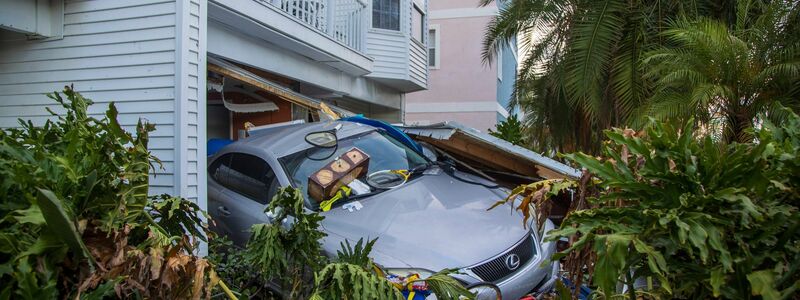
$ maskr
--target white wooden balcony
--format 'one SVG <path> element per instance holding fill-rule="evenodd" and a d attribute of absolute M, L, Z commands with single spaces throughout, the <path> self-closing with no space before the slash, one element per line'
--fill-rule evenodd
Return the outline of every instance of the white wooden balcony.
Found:
<path fill-rule="evenodd" d="M 263 0 L 263 2 L 268 3 L 280 9 L 292 17 L 343 44 L 357 51 L 362 51 L 364 47 L 364 40 L 366 33 L 368 13 L 367 9 L 368 5 L 362 0 Z"/>
<path fill-rule="evenodd" d="M 353 75 L 362 76 L 372 72 L 372 59 L 365 54 L 367 30 L 369 26 L 369 4 L 363 0 L 211 0 L 208 5 L 210 22 L 218 22 L 233 30 L 271 43 Z"/>
<path fill-rule="evenodd" d="M 210 0 L 208 6 L 210 34 L 238 35 L 243 34 L 282 48 L 355 76 L 365 76 L 386 86 L 404 92 L 412 92 L 427 88 L 427 77 L 426 20 L 413 24 L 415 9 L 427 12 L 427 0 L 398 0 L 399 14 L 393 28 L 373 28 L 373 0 Z M 215 53 L 221 56 L 236 57 L 243 53 L 229 52 L 253 52 L 238 45 L 210 45 L 209 49 L 228 47 L 227 53 Z M 227 31 L 223 32 L 214 29 L 223 27 L 216 24 L 224 25 Z M 309 78 L 297 78 L 304 81 Z"/>

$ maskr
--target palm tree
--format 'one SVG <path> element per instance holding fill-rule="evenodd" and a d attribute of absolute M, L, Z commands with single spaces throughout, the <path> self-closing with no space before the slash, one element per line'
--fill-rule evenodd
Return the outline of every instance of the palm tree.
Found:
<path fill-rule="evenodd" d="M 569 152 L 578 150 L 595 154 L 602 139 L 602 131 L 611 127 L 635 124 L 640 114 L 653 111 L 643 109 L 659 83 L 642 62 L 645 55 L 672 43 L 663 33 L 679 16 L 690 20 L 704 18 L 719 20 L 728 26 L 741 22 L 747 29 L 752 25 L 750 19 L 762 12 L 752 9 L 741 15 L 740 6 L 757 7 L 754 3 L 771 2 L 746 0 L 736 1 L 710 0 L 706 1 L 654 0 L 508 0 L 502 5 L 499 13 L 488 26 L 485 34 L 483 54 L 485 61 L 490 63 L 495 53 L 512 38 L 519 36 L 524 55 L 511 105 L 520 107 L 524 114 L 532 148 L 544 152 Z M 797 9 L 792 9 L 794 16 L 786 16 L 785 27 L 798 27 Z M 488 5 L 492 0 L 482 0 L 482 5 Z"/>
<path fill-rule="evenodd" d="M 743 1 L 738 6 L 739 13 L 733 28 L 719 21 L 704 18 L 696 21 L 683 19 L 672 23 L 670 28 L 662 34 L 668 46 L 650 52 L 643 61 L 649 69 L 647 75 L 654 80 L 656 88 L 652 97 L 641 109 L 641 114 L 659 119 L 674 119 L 681 122 L 694 118 L 700 129 L 726 142 L 752 142 L 748 129 L 762 121 L 759 116 L 764 116 L 776 121 L 782 117 L 778 106 L 787 106 L 797 111 L 800 106 L 800 46 L 797 42 L 795 28 L 786 27 L 798 25 L 786 22 L 797 16 L 797 3 L 779 1 L 766 4 Z M 748 18 L 754 11 L 757 16 Z"/>
<path fill-rule="evenodd" d="M 532 148 L 542 151 L 582 151 L 595 152 L 602 138 L 602 130 L 625 123 L 649 94 L 640 57 L 660 44 L 659 34 L 670 17 L 678 14 L 695 15 L 713 10 L 694 1 L 662 0 L 570 0 L 564 1 L 542 0 L 508 0 L 489 25 L 484 40 L 484 60 L 490 62 L 495 52 L 510 39 L 519 36 L 521 48 L 526 51 L 519 74 L 512 105 L 518 105 L 526 113 L 526 121 L 533 141 Z M 487 5 L 493 1 L 484 0 L 482 5 Z"/>

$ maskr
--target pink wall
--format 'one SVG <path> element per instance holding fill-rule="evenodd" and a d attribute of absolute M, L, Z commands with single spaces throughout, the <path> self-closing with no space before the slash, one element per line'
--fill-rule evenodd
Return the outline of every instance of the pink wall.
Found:
<path fill-rule="evenodd" d="M 428 21 L 430 25 L 438 24 L 440 28 L 440 69 L 429 69 L 428 90 L 406 94 L 406 107 L 412 106 L 416 103 L 427 103 L 496 102 L 497 80 L 497 73 L 496 64 L 489 66 L 482 62 L 481 55 L 483 34 L 486 26 L 492 17 L 477 17 L 442 19 L 432 19 Z M 454 112 L 422 113 L 406 112 L 405 117 L 405 123 L 413 123 L 419 121 L 439 122 L 449 120 L 456 120 L 467 125 L 483 131 L 489 128 L 493 128 L 496 121 L 496 112 Z M 457 8 L 475 8 L 478 1 L 448 0 L 431 0 L 430 5 L 430 10 Z"/>
<path fill-rule="evenodd" d="M 429 11 L 444 9 L 463 8 L 477 8 L 480 2 L 481 1 L 475 0 L 429 0 Z M 490 6 L 496 6 L 493 2 Z"/>

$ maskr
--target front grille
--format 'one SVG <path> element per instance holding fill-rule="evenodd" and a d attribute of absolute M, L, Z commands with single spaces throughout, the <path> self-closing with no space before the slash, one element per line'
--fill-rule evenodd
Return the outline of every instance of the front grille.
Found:
<path fill-rule="evenodd" d="M 523 240 L 501 255 L 495 258 L 471 268 L 472 272 L 479 277 L 481 280 L 489 282 L 497 282 L 520 269 L 532 259 L 536 251 L 533 241 L 532 235 L 528 235 Z M 509 268 L 506 261 L 512 254 L 517 255 L 519 259 L 519 262 L 516 268 Z"/>

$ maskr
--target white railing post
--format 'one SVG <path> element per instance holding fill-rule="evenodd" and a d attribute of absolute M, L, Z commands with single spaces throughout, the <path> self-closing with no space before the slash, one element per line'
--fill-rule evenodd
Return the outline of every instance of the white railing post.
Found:
<path fill-rule="evenodd" d="M 335 17 L 335 12 L 337 4 L 335 0 L 324 0 L 326 13 L 326 33 L 331 37 L 335 39 L 336 32 L 335 23 L 336 22 Z"/>
<path fill-rule="evenodd" d="M 362 5 L 361 20 L 362 25 L 358 27 L 360 31 L 359 51 L 366 51 L 366 47 L 367 33 L 368 30 L 372 25 L 371 19 L 372 15 L 372 10 L 371 6 L 373 2 L 368 0 L 363 2 L 359 1 Z"/>
<path fill-rule="evenodd" d="M 255 0 L 264 3 L 268 3 L 283 11 L 299 21 L 308 25 L 327 35 L 333 39 L 357 51 L 364 51 L 366 47 L 366 41 L 368 29 L 371 25 L 371 0 Z"/>

